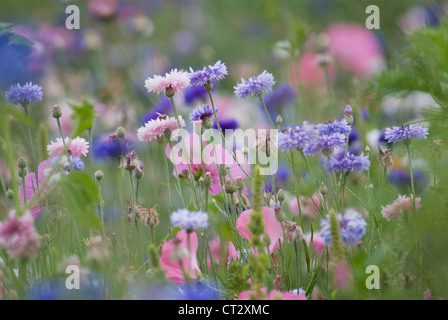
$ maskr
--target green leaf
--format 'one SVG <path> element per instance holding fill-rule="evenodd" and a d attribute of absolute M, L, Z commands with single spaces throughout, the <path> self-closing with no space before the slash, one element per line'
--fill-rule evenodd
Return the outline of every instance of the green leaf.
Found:
<path fill-rule="evenodd" d="M 81 172 L 73 172 L 61 179 L 60 184 L 61 194 L 62 200 L 68 211 L 77 223 L 89 229 L 93 229 L 100 230 L 101 226 L 100 220 L 96 215 L 93 207 L 99 203 L 99 193 L 98 188 L 95 183 L 91 180 L 89 176 Z"/>
<path fill-rule="evenodd" d="M 94 109 L 94 105 L 91 101 L 84 99 L 80 105 L 70 104 L 70 106 L 74 112 L 71 118 L 74 123 L 73 129 L 70 135 L 73 139 L 74 137 L 81 135 L 84 131 L 93 129 L 94 120 L 96 115 L 96 113 Z"/>

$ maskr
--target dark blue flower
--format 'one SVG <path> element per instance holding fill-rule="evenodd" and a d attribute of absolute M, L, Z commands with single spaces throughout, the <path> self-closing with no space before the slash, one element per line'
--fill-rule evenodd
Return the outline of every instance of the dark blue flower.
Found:
<path fill-rule="evenodd" d="M 165 96 L 162 96 L 155 107 L 141 117 L 141 123 L 145 125 L 148 121 L 158 119 L 156 118 L 160 115 L 158 114 L 164 114 L 169 115 L 172 110 L 172 107 L 170 99 Z"/>
<path fill-rule="evenodd" d="M 212 118 L 214 115 L 212 107 L 211 107 L 208 105 L 203 105 L 199 107 L 194 109 L 191 113 L 189 117 L 190 119 L 190 121 L 194 121 L 203 120 L 207 118 Z M 220 109 L 216 109 L 216 112 L 220 111 L 218 110 Z"/>
<path fill-rule="evenodd" d="M 99 138 L 94 142 L 93 147 L 94 147 L 93 152 L 94 156 L 98 158 L 106 158 L 108 157 L 113 158 L 117 158 L 125 154 L 132 149 L 132 144 L 125 139 L 122 144 L 119 138 L 114 134 L 111 135 L 104 135 Z"/>
<path fill-rule="evenodd" d="M 276 175 L 273 175 L 276 177 L 275 184 L 275 189 L 277 192 L 279 188 L 279 184 L 284 184 L 289 178 L 291 174 L 290 170 L 289 170 L 288 166 L 284 165 L 285 164 L 280 164 L 277 171 Z M 266 191 L 272 192 L 272 182 L 270 178 L 266 178 L 266 185 L 263 186 L 263 192 L 268 192 Z"/>
<path fill-rule="evenodd" d="M 387 177 L 390 182 L 397 187 L 402 194 L 408 193 L 411 189 L 411 178 L 410 173 L 402 169 L 396 169 L 387 173 Z M 414 185 L 416 193 L 422 193 L 426 187 L 427 183 L 427 178 L 423 171 L 417 170 L 413 170 L 413 175 Z"/>
<path fill-rule="evenodd" d="M 35 103 L 42 100 L 43 96 L 42 88 L 40 86 L 36 85 L 31 82 L 29 82 L 22 86 L 18 83 L 15 85 L 11 86 L 9 90 L 5 94 L 6 100 L 12 104 L 17 105 L 21 104 L 22 105 L 27 105 L 30 103 Z"/>
<path fill-rule="evenodd" d="M 238 128 L 239 128 L 239 123 L 234 119 L 226 119 L 224 120 L 219 120 L 219 124 L 224 134 L 226 129 L 230 129 L 234 130 Z M 214 121 L 213 128 L 217 130 L 217 126 L 215 122 Z"/>
<path fill-rule="evenodd" d="M 337 219 L 339 223 L 342 240 L 344 245 L 352 245 L 357 244 L 364 235 L 365 236 L 367 223 L 364 219 L 361 214 L 355 211 L 347 211 L 344 215 L 338 214 Z M 320 236 L 323 238 L 326 245 L 331 245 L 331 236 L 329 216 L 328 218 L 321 221 L 321 227 Z"/>
<path fill-rule="evenodd" d="M 265 104 L 272 119 L 275 119 L 281 110 L 286 107 L 292 105 L 297 98 L 297 91 L 293 87 L 286 83 L 284 83 L 263 97 Z M 263 111 L 264 109 L 260 101 L 259 104 Z"/>
<path fill-rule="evenodd" d="M 193 103 L 197 100 L 205 100 L 208 96 L 208 91 L 203 88 L 205 87 L 201 86 L 191 86 L 184 91 L 184 100 L 187 105 L 189 105 Z M 213 92 L 215 89 L 215 85 L 212 90 Z"/>

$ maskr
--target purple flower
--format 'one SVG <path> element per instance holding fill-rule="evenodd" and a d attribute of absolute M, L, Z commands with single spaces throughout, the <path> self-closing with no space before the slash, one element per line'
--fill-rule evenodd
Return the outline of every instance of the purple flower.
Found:
<path fill-rule="evenodd" d="M 6 92 L 5 96 L 6 100 L 12 104 L 16 105 L 20 104 L 23 105 L 27 105 L 30 103 L 35 103 L 42 100 L 43 96 L 42 88 L 40 86 L 36 85 L 31 82 L 29 82 L 22 86 L 18 83 L 10 87 L 10 89 Z"/>
<path fill-rule="evenodd" d="M 271 91 L 272 87 L 275 83 L 274 78 L 272 74 L 267 72 L 268 71 L 264 71 L 261 74 L 250 78 L 246 80 L 242 78 L 240 83 L 239 83 L 234 87 L 236 96 L 241 99 L 245 99 L 247 96 L 252 95 L 257 96 L 265 92 Z"/>
<path fill-rule="evenodd" d="M 412 139 L 426 139 L 428 134 L 428 129 L 423 127 L 419 124 L 413 124 L 405 126 L 399 127 L 394 126 L 394 127 L 385 129 L 385 138 L 388 143 L 395 143 Z"/>
<path fill-rule="evenodd" d="M 190 115 L 190 120 L 193 121 L 204 120 L 205 118 L 209 118 L 213 117 L 213 109 L 208 105 L 203 105 L 193 110 Z M 217 113 L 219 109 L 216 109 L 216 111 Z"/>
<path fill-rule="evenodd" d="M 303 122 L 302 125 L 297 126 L 288 128 L 278 134 L 278 148 L 283 151 L 294 149 L 304 150 L 304 149 L 308 148 L 311 142 L 318 137 L 318 130 L 316 125 L 307 122 Z"/>
<path fill-rule="evenodd" d="M 184 93 L 184 100 L 187 105 L 191 104 L 197 99 L 203 100 L 207 98 L 208 96 L 208 91 L 203 88 L 205 87 L 201 86 L 192 86 L 188 88 L 187 88 Z M 215 87 L 214 86 L 212 90 L 213 92 Z"/>
<path fill-rule="evenodd" d="M 180 209 L 172 213 L 171 218 L 171 222 L 174 227 L 179 227 L 188 231 L 204 228 L 208 227 L 208 214 L 200 211 L 194 211 L 192 212 L 186 209 Z"/>
<path fill-rule="evenodd" d="M 224 134 L 225 134 L 226 129 L 229 129 L 234 130 L 238 128 L 239 128 L 239 123 L 234 119 L 226 119 L 222 120 L 219 120 L 219 124 Z M 213 128 L 217 130 L 217 126 L 215 122 L 214 121 Z"/>
<path fill-rule="evenodd" d="M 319 130 L 320 134 L 324 135 L 328 135 L 336 133 L 345 134 L 343 135 L 350 134 L 352 129 L 345 119 L 341 119 L 343 120 L 336 120 L 332 122 L 329 122 L 325 124 L 320 124 L 319 126 Z"/>
<path fill-rule="evenodd" d="M 84 169 L 84 163 L 81 159 L 80 157 L 76 157 L 70 156 L 70 161 L 72 162 L 73 168 L 76 171 L 83 171 Z M 65 169 L 68 171 L 70 171 L 70 166 L 66 167 Z"/>
<path fill-rule="evenodd" d="M 368 170 L 370 166 L 370 161 L 366 155 L 365 157 L 362 153 L 360 156 L 356 156 L 348 152 L 346 154 L 342 153 L 335 155 L 331 157 L 327 166 L 327 170 L 330 172 L 341 172 L 345 174 L 349 171 L 361 171 Z"/>
<path fill-rule="evenodd" d="M 411 186 L 411 178 L 410 173 L 400 168 L 400 169 L 391 170 L 391 171 L 387 173 L 387 179 L 394 185 L 395 185 L 402 194 L 406 193 L 410 190 Z M 424 172 L 417 170 L 413 170 L 413 177 L 416 193 L 422 193 L 427 185 L 427 178 Z"/>
<path fill-rule="evenodd" d="M 280 185 L 284 183 L 288 180 L 291 175 L 291 173 L 288 166 L 284 165 L 285 164 L 280 164 L 276 175 L 275 178 L 276 178 L 275 183 L 275 188 L 278 192 L 278 186 L 280 183 Z M 271 179 L 267 179 L 266 183 L 267 184 L 263 186 L 263 192 L 268 192 L 266 191 L 272 192 L 272 183 Z"/>
<path fill-rule="evenodd" d="M 279 110 L 292 104 L 296 100 L 297 96 L 297 91 L 293 87 L 286 83 L 284 83 L 274 90 L 268 94 L 263 97 L 266 105 L 269 111 L 273 111 L 274 112 Z M 263 109 L 263 107 L 260 101 L 260 105 Z"/>
<path fill-rule="evenodd" d="M 204 67 L 202 70 L 198 70 L 194 71 L 191 67 L 188 76 L 189 76 L 191 85 L 205 85 L 205 84 L 213 81 L 217 81 L 222 79 L 228 74 L 226 65 L 220 61 L 218 61 L 213 65 L 209 65 L 208 67 Z"/>
<path fill-rule="evenodd" d="M 141 117 L 141 123 L 144 124 L 151 120 L 154 120 L 158 118 L 158 114 L 164 114 L 169 115 L 172 109 L 172 105 L 171 104 L 170 99 L 165 96 L 162 96 L 159 100 L 157 104 L 152 110 L 145 114 Z"/>
<path fill-rule="evenodd" d="M 339 133 L 333 133 L 328 135 L 320 135 L 314 140 L 305 147 L 303 151 L 305 155 L 315 155 L 320 152 L 324 151 L 324 152 L 328 151 L 329 152 L 337 147 L 344 147 L 346 143 L 346 135 Z"/>
<path fill-rule="evenodd" d="M 361 214 L 353 210 L 347 210 L 344 215 L 338 214 L 337 217 L 339 224 L 341 232 L 342 241 L 344 245 L 357 244 L 360 240 L 366 233 L 366 226 L 367 224 Z M 319 235 L 323 238 L 326 245 L 331 245 L 331 239 L 330 224 L 329 217 L 326 219 L 321 221 L 321 230 Z"/>

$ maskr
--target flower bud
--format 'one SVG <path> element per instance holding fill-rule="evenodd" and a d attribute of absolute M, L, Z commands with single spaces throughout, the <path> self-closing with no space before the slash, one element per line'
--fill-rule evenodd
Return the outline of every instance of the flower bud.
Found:
<path fill-rule="evenodd" d="M 28 173 L 26 169 L 25 168 L 23 169 L 19 169 L 18 174 L 18 175 L 20 178 L 24 178 Z"/>
<path fill-rule="evenodd" d="M 206 91 L 211 91 L 213 88 L 213 83 L 209 81 L 208 81 L 203 85 L 205 86 L 203 86 Z"/>
<path fill-rule="evenodd" d="M 165 94 L 168 98 L 170 98 L 174 97 L 175 93 L 174 89 L 172 87 L 168 87 L 167 89 L 166 87 Z"/>
<path fill-rule="evenodd" d="M 285 221 L 283 224 L 285 228 L 285 232 L 286 240 L 289 242 L 294 242 L 300 239 L 305 239 L 305 237 L 301 228 L 298 224 L 292 221 Z"/>
<path fill-rule="evenodd" d="M 281 202 L 283 202 L 284 201 L 286 197 L 285 193 L 283 189 L 279 189 L 277 193 L 277 199 Z"/>
<path fill-rule="evenodd" d="M 54 105 L 52 108 L 52 114 L 53 118 L 57 119 L 61 118 L 62 114 L 62 110 L 61 109 L 58 105 Z"/>
<path fill-rule="evenodd" d="M 241 192 L 244 188 L 245 186 L 244 181 L 242 177 L 238 177 L 235 182 L 236 189 Z"/>
<path fill-rule="evenodd" d="M 281 115 L 278 115 L 276 119 L 276 122 L 279 127 L 283 122 L 283 119 Z"/>
<path fill-rule="evenodd" d="M 319 188 L 319 192 L 323 195 L 327 194 L 328 191 L 326 185 L 322 182 Z"/>
<path fill-rule="evenodd" d="M 391 167 L 393 164 L 392 150 L 390 149 L 382 149 L 378 144 L 378 149 L 379 153 L 378 154 L 377 159 L 381 166 L 385 167 L 383 168 Z"/>
<path fill-rule="evenodd" d="M 276 204 L 274 208 L 275 216 L 277 221 L 280 222 L 284 221 L 285 219 L 285 215 L 283 211 L 281 206 L 277 204 Z"/>
<path fill-rule="evenodd" d="M 17 165 L 19 169 L 25 169 L 27 166 L 27 161 L 22 157 L 20 157 L 17 161 Z"/>
<path fill-rule="evenodd" d="M 213 120 L 211 118 L 207 117 L 206 118 L 205 117 L 203 121 L 204 127 L 205 129 L 209 129 L 213 127 Z"/>
<path fill-rule="evenodd" d="M 204 185 L 208 188 L 212 185 L 213 181 L 213 179 L 210 172 L 206 172 L 205 176 L 204 177 Z"/>
<path fill-rule="evenodd" d="M 126 135 L 126 129 L 120 126 L 120 127 L 117 128 L 115 133 L 119 139 L 124 139 L 124 138 Z"/>
<path fill-rule="evenodd" d="M 237 189 L 236 188 L 235 183 L 229 180 L 226 180 L 225 185 L 225 192 L 231 194 L 235 193 Z"/>
<path fill-rule="evenodd" d="M 103 171 L 99 170 L 95 172 L 95 178 L 97 181 L 101 181 L 104 177 L 104 175 Z"/>
<path fill-rule="evenodd" d="M 347 121 L 348 125 L 352 125 L 353 123 L 354 118 L 353 117 L 353 110 L 351 106 L 350 105 L 346 105 L 344 112 L 344 119 Z"/>
<path fill-rule="evenodd" d="M 13 199 L 14 197 L 14 191 L 12 189 L 8 189 L 6 193 L 6 197 L 9 199 Z"/>

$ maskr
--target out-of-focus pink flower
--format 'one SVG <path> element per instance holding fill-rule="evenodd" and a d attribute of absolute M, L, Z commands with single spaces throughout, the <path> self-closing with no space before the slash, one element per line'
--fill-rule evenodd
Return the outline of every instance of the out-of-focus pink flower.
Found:
<path fill-rule="evenodd" d="M 410 213 L 412 210 L 412 197 L 403 196 L 399 195 L 397 199 L 391 204 L 384 207 L 382 205 L 381 215 L 382 213 L 383 217 L 390 221 L 391 220 L 397 220 L 401 213 Z M 415 206 L 417 210 L 422 206 L 420 204 L 421 198 L 416 198 L 415 201 Z"/>
<path fill-rule="evenodd" d="M 224 242 L 221 248 L 221 241 L 219 237 L 217 236 L 209 243 L 211 252 L 213 258 L 217 259 L 220 263 L 220 264 L 225 263 L 227 263 L 230 259 L 232 260 L 236 260 L 238 255 L 235 247 L 233 243 L 231 242 L 226 243 Z M 207 257 L 208 265 L 210 268 L 211 266 L 210 257 Z M 226 250 L 224 256 L 221 255 L 221 249 Z M 223 256 L 224 260 L 225 261 L 221 261 Z"/>
<path fill-rule="evenodd" d="M 176 93 L 182 93 L 183 89 L 189 86 L 190 82 L 189 78 L 188 73 L 181 70 L 174 69 L 167 73 L 163 76 L 155 75 L 154 78 L 147 78 L 145 82 L 145 86 L 148 92 L 160 93 L 161 92 L 166 92 L 166 90 L 170 88 Z"/>
<path fill-rule="evenodd" d="M 326 32 L 329 39 L 329 51 L 334 58 L 344 67 L 355 74 L 361 77 L 367 77 L 378 71 L 384 64 L 381 45 L 373 32 L 361 25 L 344 23 L 339 23 L 331 26 Z"/>
<path fill-rule="evenodd" d="M 166 272 L 166 277 L 176 284 L 181 284 L 185 283 L 184 271 L 188 274 L 191 279 L 197 279 L 197 272 L 200 271 L 197 260 L 196 255 L 198 247 L 198 240 L 195 232 L 190 232 L 190 248 L 188 248 L 188 235 L 185 230 L 181 230 L 176 234 L 175 238 L 167 242 L 162 244 L 162 255 L 160 259 L 161 266 Z M 181 257 L 178 256 L 180 253 Z"/>
<path fill-rule="evenodd" d="M 315 251 L 317 251 L 317 254 L 321 255 L 320 254 L 323 249 L 325 245 L 324 240 L 325 239 L 321 237 L 320 238 L 319 233 L 315 232 L 313 234 L 313 244 L 312 244 L 314 252 Z M 311 237 L 311 233 L 307 233 L 305 236 L 306 242 L 308 246 L 310 245 Z"/>
<path fill-rule="evenodd" d="M 432 297 L 431 291 L 429 288 L 423 292 L 423 300 L 430 300 Z"/>
<path fill-rule="evenodd" d="M 281 282 L 281 276 L 279 273 L 275 278 L 273 282 L 274 286 L 277 289 L 275 290 L 280 290 Z"/>
<path fill-rule="evenodd" d="M 270 238 L 270 242 L 269 249 L 271 254 L 279 248 L 279 241 L 282 241 L 283 231 L 281 223 L 277 221 L 275 217 L 275 213 L 274 209 L 267 207 L 262 207 L 262 213 L 264 220 L 264 225 L 266 233 Z M 247 225 L 250 221 L 250 216 L 254 210 L 250 209 L 242 212 L 238 219 L 236 224 L 236 228 L 242 237 L 250 241 L 252 237 Z"/>
<path fill-rule="evenodd" d="M 25 193 L 27 201 L 31 199 L 37 191 L 37 185 L 35 176 L 35 172 L 31 172 L 26 175 L 25 180 Z M 45 160 L 38 165 L 38 177 L 39 187 L 40 189 L 46 178 L 45 173 L 46 170 L 51 167 L 51 160 Z M 35 217 L 40 214 L 41 210 L 40 204 L 38 202 L 31 210 L 32 217 Z M 19 185 L 19 195 L 20 201 L 23 205 L 24 201 L 23 185 Z M 45 207 L 45 200 L 41 200 L 42 209 Z M 41 190 L 41 194 L 48 190 L 48 186 Z"/>
<path fill-rule="evenodd" d="M 79 137 L 72 139 L 65 137 L 64 141 L 69 153 L 74 157 L 86 156 L 88 152 L 89 147 L 89 143 L 83 138 Z M 62 138 L 57 138 L 55 142 L 51 141 L 51 144 L 47 146 L 48 154 L 49 152 L 50 157 L 61 156 L 64 152 L 64 143 Z"/>
<path fill-rule="evenodd" d="M 318 216 L 319 211 L 318 207 L 320 206 L 319 194 L 315 194 L 311 197 L 313 198 L 303 196 L 299 196 L 300 206 L 301 212 L 303 217 L 310 219 L 314 219 Z M 297 201 L 297 197 L 292 198 L 289 203 L 289 207 L 291 211 L 294 216 L 298 216 L 299 214 L 299 209 Z"/>
<path fill-rule="evenodd" d="M 296 86 L 300 83 L 304 84 L 308 88 L 318 87 L 326 83 L 326 72 L 324 68 L 319 65 L 319 55 L 314 53 L 305 53 L 302 57 L 298 62 L 296 61 L 291 64 L 291 80 L 292 84 Z M 333 64 L 328 64 L 328 70 L 331 83 L 335 77 L 335 73 Z"/>
<path fill-rule="evenodd" d="M 163 137 L 166 130 L 170 130 L 173 131 L 179 128 L 179 124 L 180 123 L 182 129 L 186 125 L 181 115 L 179 115 L 179 122 L 177 120 L 175 117 L 168 117 L 165 119 L 161 119 L 159 118 L 148 121 L 146 124 L 138 129 L 137 134 L 139 141 L 150 141 L 159 137 Z"/>
<path fill-rule="evenodd" d="M 351 283 L 351 274 L 348 263 L 343 260 L 339 260 L 341 261 L 336 261 L 334 265 L 332 267 L 332 272 L 334 283 L 336 287 L 343 290 L 348 289 Z"/>
<path fill-rule="evenodd" d="M 40 244 L 40 237 L 37 232 L 34 225 L 34 219 L 29 211 L 25 212 L 21 217 L 17 217 L 15 211 L 11 211 L 8 220 L 0 223 L 0 246 L 7 250 L 13 259 L 31 259 L 35 257 Z"/>
<path fill-rule="evenodd" d="M 113 18 L 117 15 L 118 11 L 119 5 L 117 0 L 90 0 L 88 6 L 89 12 L 93 15 L 98 18 L 107 20 Z"/>
<path fill-rule="evenodd" d="M 276 290 L 272 290 L 268 292 L 266 288 L 262 288 L 262 292 L 264 296 L 265 297 L 258 297 L 257 299 L 257 295 L 255 290 L 250 290 L 241 292 L 239 296 L 236 300 L 250 300 L 254 299 L 261 300 L 307 300 L 307 298 L 305 294 L 297 294 L 297 295 L 289 292 L 281 293 L 280 291 Z"/>

